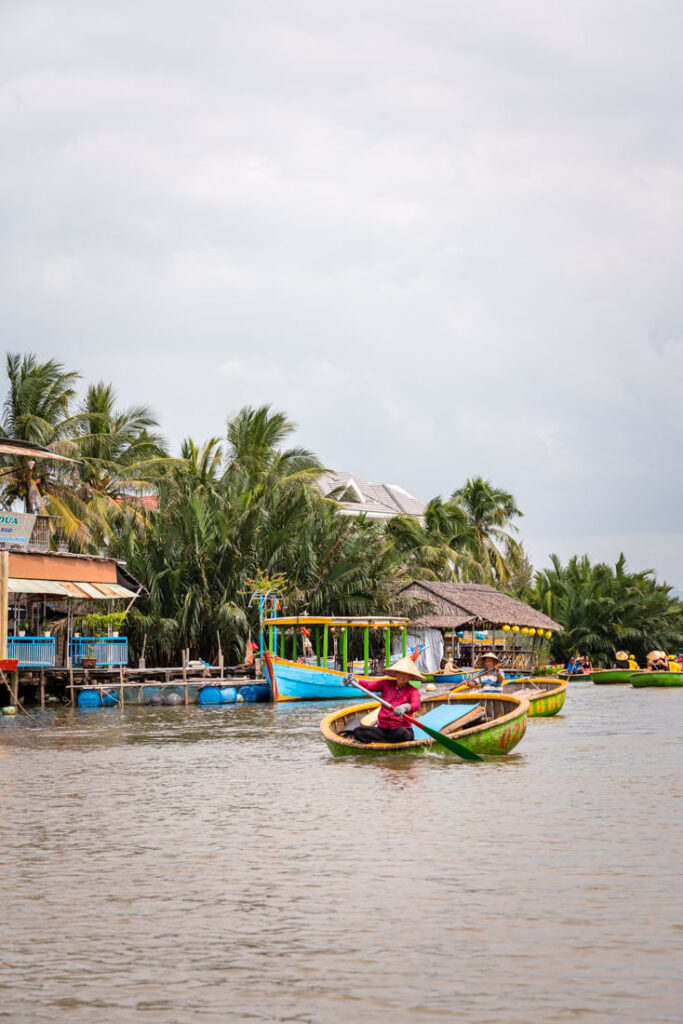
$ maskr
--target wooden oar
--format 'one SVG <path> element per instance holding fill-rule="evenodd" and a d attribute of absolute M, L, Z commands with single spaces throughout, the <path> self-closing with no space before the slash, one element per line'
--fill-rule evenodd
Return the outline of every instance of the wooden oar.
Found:
<path fill-rule="evenodd" d="M 484 758 L 469 749 L 441 732 L 431 729 L 425 724 L 409 715 L 405 712 L 401 717 L 414 726 L 421 729 L 434 740 L 450 751 L 460 756 L 463 760 L 474 761 L 484 761 Z M 349 673 L 344 679 L 347 684 L 359 690 L 373 700 L 377 701 L 390 711 L 394 710 L 393 706 L 373 692 L 363 686 Z"/>

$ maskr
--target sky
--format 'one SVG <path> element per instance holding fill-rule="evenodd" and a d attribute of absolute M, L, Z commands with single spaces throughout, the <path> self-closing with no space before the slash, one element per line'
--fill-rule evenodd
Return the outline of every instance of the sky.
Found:
<path fill-rule="evenodd" d="M 450 493 L 474 474 L 513 492 L 524 514 L 519 532 L 537 568 L 553 553 L 614 561 L 623 550 L 632 569 L 655 568 L 660 578 L 683 589 L 683 287 L 683 61 L 683 6 L 677 1 L 428 0 L 276 0 L 122 0 L 106 5 L 84 0 L 0 0 L 0 326 L 3 349 L 53 357 L 92 380 L 112 381 L 122 405 L 145 402 L 155 409 L 173 447 L 188 434 L 199 440 L 224 433 L 226 418 L 243 406 L 270 403 L 298 423 L 295 441 L 315 451 L 326 466 L 376 481 L 398 483 L 423 500 Z"/>

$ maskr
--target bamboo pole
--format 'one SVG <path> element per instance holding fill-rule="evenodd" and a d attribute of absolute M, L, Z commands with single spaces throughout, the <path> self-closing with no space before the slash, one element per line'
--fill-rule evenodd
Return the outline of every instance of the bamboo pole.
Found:
<path fill-rule="evenodd" d="M 71 704 L 75 708 L 75 698 L 74 681 L 73 664 L 70 655 L 67 658 L 68 667 L 69 671 L 69 684 Z"/>
<path fill-rule="evenodd" d="M 124 695 L 124 678 L 123 667 L 119 664 L 119 674 L 120 696 L 120 708 L 123 709 L 124 705 L 125 696 Z"/>
<path fill-rule="evenodd" d="M 45 709 L 45 674 L 44 670 L 41 670 L 40 677 L 40 701 L 41 709 Z"/>

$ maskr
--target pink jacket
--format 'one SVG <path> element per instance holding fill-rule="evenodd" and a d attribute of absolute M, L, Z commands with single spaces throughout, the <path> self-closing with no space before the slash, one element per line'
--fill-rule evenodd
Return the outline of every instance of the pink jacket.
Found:
<path fill-rule="evenodd" d="M 371 681 L 364 678 L 363 685 L 367 690 L 378 693 L 382 698 L 394 707 L 404 703 L 409 703 L 411 707 L 409 714 L 413 714 L 420 708 L 420 693 L 416 688 L 409 684 L 400 687 L 393 677 L 383 677 Z M 410 723 L 399 716 L 395 715 L 385 708 L 381 706 L 377 723 L 380 728 L 393 729 L 401 727 L 410 728 Z"/>

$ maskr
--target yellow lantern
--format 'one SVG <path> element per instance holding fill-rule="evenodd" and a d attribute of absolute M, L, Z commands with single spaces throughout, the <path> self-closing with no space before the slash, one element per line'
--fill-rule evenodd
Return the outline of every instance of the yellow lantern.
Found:
<path fill-rule="evenodd" d="M 548 630 L 545 632 L 545 636 L 548 640 L 549 639 L 552 637 L 552 631 Z"/>
<path fill-rule="evenodd" d="M 516 625 L 515 625 L 510 628 L 512 628 L 512 632 L 515 634 L 519 633 L 519 627 Z"/>
<path fill-rule="evenodd" d="M 543 631 L 541 628 L 537 628 L 536 632 L 539 637 L 542 637 L 543 635 Z"/>
<path fill-rule="evenodd" d="M 506 633 L 510 632 L 511 627 L 507 624 L 502 626 L 502 630 Z"/>

